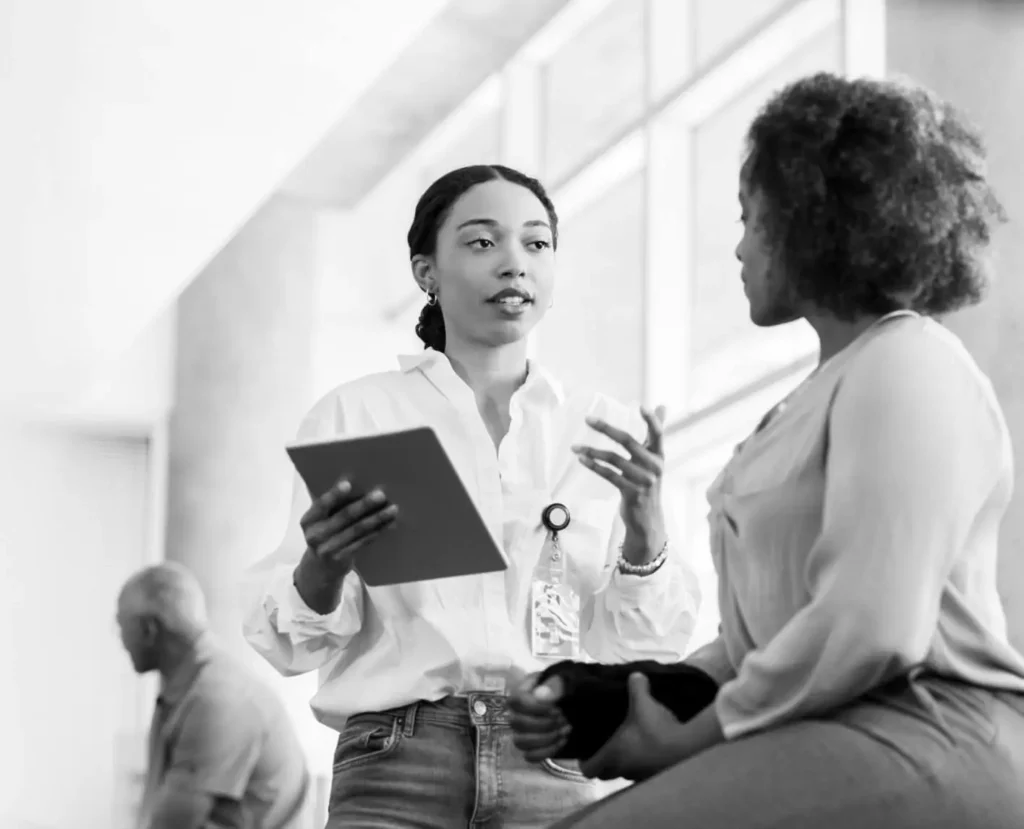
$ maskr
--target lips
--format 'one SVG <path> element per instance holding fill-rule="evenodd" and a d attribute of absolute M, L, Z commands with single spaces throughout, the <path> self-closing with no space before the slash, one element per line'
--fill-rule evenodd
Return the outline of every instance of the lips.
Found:
<path fill-rule="evenodd" d="M 532 302 L 533 298 L 526 292 L 522 290 L 513 288 L 506 288 L 491 297 L 487 302 L 491 303 L 514 306 Z"/>

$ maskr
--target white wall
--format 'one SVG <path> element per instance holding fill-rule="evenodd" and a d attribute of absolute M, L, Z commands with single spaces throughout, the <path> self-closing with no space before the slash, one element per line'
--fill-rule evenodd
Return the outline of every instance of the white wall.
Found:
<path fill-rule="evenodd" d="M 294 0 L 290 2 L 239 0 L 8 0 L 0 5 L 0 31 L 6 32 L 0 71 L 0 104 L 5 126 L 0 132 L 0 212 L 0 354 L 0 407 L 35 401 L 64 406 L 90 384 L 97 365 L 120 354 L 262 202 L 379 73 L 439 9 L 444 0 Z"/>
<path fill-rule="evenodd" d="M 119 801 L 125 797 L 126 770 L 143 768 L 144 744 L 140 739 L 148 717 L 148 685 L 135 676 L 119 642 L 114 617 L 117 591 L 131 572 L 149 562 L 146 540 L 147 446 L 144 440 L 92 436 L 63 428 L 6 425 L 0 433 L 0 602 L 0 661 L 5 675 L 0 690 L 0 826 L 38 825 L 47 829 L 120 829 Z"/>
<path fill-rule="evenodd" d="M 407 210 L 410 221 L 417 194 L 410 191 L 391 195 L 390 199 L 378 199 L 370 204 L 379 209 L 348 211 L 325 210 L 318 213 L 316 236 L 317 323 L 313 359 L 314 400 L 340 384 L 370 373 L 396 369 L 398 354 L 414 352 L 422 347 L 408 319 L 387 321 L 382 313 L 413 284 L 407 251 L 401 229 Z"/>

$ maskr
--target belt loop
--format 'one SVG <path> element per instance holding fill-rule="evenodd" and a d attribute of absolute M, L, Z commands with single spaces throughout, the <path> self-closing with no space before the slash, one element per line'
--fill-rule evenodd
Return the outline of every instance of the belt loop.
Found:
<path fill-rule="evenodd" d="M 416 701 L 407 706 L 401 716 L 402 720 L 402 730 L 403 736 L 408 738 L 413 736 L 415 725 L 417 711 L 420 703 Z"/>

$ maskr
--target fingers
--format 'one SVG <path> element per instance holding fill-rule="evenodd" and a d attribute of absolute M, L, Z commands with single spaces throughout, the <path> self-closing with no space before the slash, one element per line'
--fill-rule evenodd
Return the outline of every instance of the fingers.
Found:
<path fill-rule="evenodd" d="M 539 763 L 546 759 L 551 759 L 557 757 L 567 743 L 569 734 L 571 729 L 567 727 L 564 731 L 560 732 L 552 742 L 534 747 L 523 746 L 516 743 L 528 761 L 532 763 Z"/>
<path fill-rule="evenodd" d="M 533 716 L 520 713 L 513 713 L 510 719 L 510 724 L 513 731 L 513 744 L 532 762 L 538 762 L 546 758 L 554 757 L 565 745 L 571 732 L 571 727 L 558 710 L 553 715 L 544 717 Z"/>
<path fill-rule="evenodd" d="M 537 720 L 546 723 L 553 722 L 557 725 L 565 725 L 565 716 L 556 703 L 562 696 L 563 688 L 561 679 L 556 677 L 537 687 L 523 687 L 509 698 L 509 707 L 512 711 L 512 718 L 514 722 L 521 717 L 524 724 Z"/>
<path fill-rule="evenodd" d="M 591 428 L 605 435 L 623 447 L 632 456 L 646 454 L 646 449 L 626 431 L 613 426 L 598 418 L 588 417 L 584 420 Z"/>
<path fill-rule="evenodd" d="M 535 685 L 536 677 L 531 677 L 519 687 L 509 700 L 509 706 L 511 710 L 510 724 L 513 731 L 513 742 L 531 763 L 555 756 L 565 744 L 572 729 L 556 703 L 565 691 L 561 678 L 554 677 L 539 685 Z"/>
<path fill-rule="evenodd" d="M 649 489 L 656 484 L 661 473 L 661 468 L 652 469 L 646 468 L 632 462 L 616 452 L 608 450 L 602 450 L 590 447 L 574 446 L 573 450 L 584 464 L 593 467 L 611 467 L 619 471 L 619 474 L 632 484 L 641 489 Z"/>
<path fill-rule="evenodd" d="M 641 468 L 660 474 L 664 467 L 662 428 L 656 417 L 645 409 L 640 409 L 648 423 L 648 436 L 646 444 L 641 444 L 627 432 L 612 426 L 601 420 L 588 418 L 586 422 L 597 431 L 614 440 L 628 452 L 628 458 Z"/>
<path fill-rule="evenodd" d="M 660 477 L 648 472 L 634 468 L 632 476 L 628 476 L 619 470 L 591 457 L 590 453 L 600 451 L 578 446 L 575 450 L 578 458 L 583 465 L 607 481 L 619 490 L 625 496 L 632 497 L 649 493 Z"/>
<path fill-rule="evenodd" d="M 614 764 L 614 757 L 616 750 L 613 738 L 603 746 L 594 754 L 580 762 L 580 770 L 583 775 L 589 778 L 606 779 L 613 779 L 618 776 L 610 772 Z"/>
<path fill-rule="evenodd" d="M 563 679 L 558 676 L 554 676 L 534 688 L 532 694 L 535 699 L 547 705 L 552 705 L 558 701 L 564 694 L 565 688 Z"/>
<path fill-rule="evenodd" d="M 360 498 L 353 498 L 349 482 L 343 481 L 319 499 L 304 516 L 303 530 L 308 545 L 318 557 L 337 561 L 348 556 L 371 541 L 394 523 L 398 511 L 396 506 L 387 502 L 386 496 L 379 490 L 375 490 Z M 310 522 L 308 518 L 322 516 L 317 520 Z"/>
<path fill-rule="evenodd" d="M 522 684 L 510 698 L 509 703 L 511 709 L 516 713 L 539 717 L 563 716 L 555 703 L 564 695 L 564 683 L 560 677 L 552 677 L 540 685 L 535 685 L 535 678 L 531 678 Z"/>
<path fill-rule="evenodd" d="M 300 520 L 300 525 L 304 531 L 309 527 L 327 518 L 343 506 L 357 499 L 348 480 L 342 478 L 330 489 L 319 497 L 314 499 L 311 506 L 303 515 Z"/>
<path fill-rule="evenodd" d="M 567 737 L 572 728 L 558 709 L 554 713 L 547 716 L 536 716 L 513 712 L 510 718 L 510 725 L 514 733 L 515 739 L 523 741 L 522 748 L 543 746 L 556 740 L 561 737 Z"/>
<path fill-rule="evenodd" d="M 348 526 L 317 547 L 315 551 L 318 555 L 335 557 L 339 554 L 349 554 L 366 545 L 381 533 L 393 525 L 398 511 L 396 505 L 389 505 Z"/>
<path fill-rule="evenodd" d="M 310 526 L 305 532 L 307 542 L 313 546 L 318 547 L 348 528 L 381 511 L 388 505 L 385 495 L 379 490 L 375 490 L 360 498 L 352 501 L 328 517 Z"/>
<path fill-rule="evenodd" d="M 647 407 L 640 407 L 641 414 L 648 427 L 648 435 L 645 446 L 654 456 L 664 457 L 663 436 L 663 430 L 666 413 L 665 407 L 660 405 L 652 413 Z"/>
<path fill-rule="evenodd" d="M 637 709 L 642 708 L 651 697 L 649 687 L 649 681 L 646 675 L 639 672 L 634 672 L 628 678 L 629 711 L 634 713 Z"/>

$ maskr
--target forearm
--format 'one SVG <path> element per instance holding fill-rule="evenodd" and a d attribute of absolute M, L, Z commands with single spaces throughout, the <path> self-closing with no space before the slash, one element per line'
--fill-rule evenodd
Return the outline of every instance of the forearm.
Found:
<path fill-rule="evenodd" d="M 668 535 L 664 529 L 660 528 L 648 533 L 627 529 L 622 543 L 621 552 L 622 556 L 630 565 L 645 565 L 653 561 L 666 547 Z"/>
<path fill-rule="evenodd" d="M 725 737 L 714 705 L 707 706 L 695 717 L 684 723 L 680 723 L 667 737 L 660 751 L 662 770 L 682 762 L 725 741 Z"/>
<path fill-rule="evenodd" d="M 211 811 L 212 799 L 207 792 L 165 786 L 158 794 L 150 815 L 148 823 L 143 829 L 202 829 Z"/>
<path fill-rule="evenodd" d="M 688 656 L 683 662 L 702 671 L 713 679 L 719 687 L 736 677 L 736 672 L 729 657 L 725 642 L 720 632 L 715 639 L 702 646 Z"/>
<path fill-rule="evenodd" d="M 294 571 L 294 585 L 300 596 L 309 608 L 320 615 L 327 615 L 335 611 L 340 605 L 346 574 L 329 570 L 318 560 L 308 547 Z"/>

